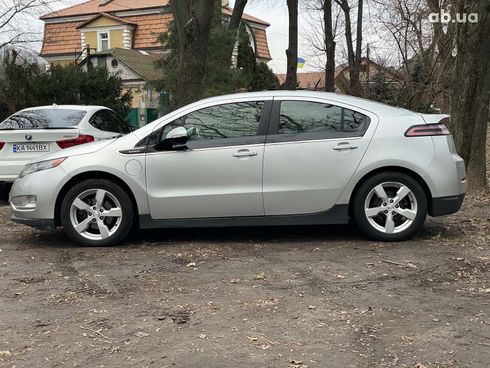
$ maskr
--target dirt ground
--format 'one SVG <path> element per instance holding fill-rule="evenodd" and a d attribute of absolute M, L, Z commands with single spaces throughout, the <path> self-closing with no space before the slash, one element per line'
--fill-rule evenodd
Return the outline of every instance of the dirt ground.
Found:
<path fill-rule="evenodd" d="M 62 233 L 40 232 L 9 222 L 10 211 L 5 202 L 0 203 L 0 367 L 357 367 L 488 367 L 490 359 L 490 199 L 482 194 L 469 199 L 460 213 L 447 217 L 427 220 L 424 232 L 411 241 L 399 243 L 377 243 L 368 241 L 351 226 L 299 227 L 153 231 L 136 232 L 125 246 L 109 248 L 79 248 L 70 243 Z"/>

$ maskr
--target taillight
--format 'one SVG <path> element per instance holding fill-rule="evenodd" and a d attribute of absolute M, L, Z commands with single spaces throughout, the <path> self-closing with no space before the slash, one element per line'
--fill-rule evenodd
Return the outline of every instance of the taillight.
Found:
<path fill-rule="evenodd" d="M 93 136 L 89 135 L 79 135 L 76 139 L 64 140 L 58 141 L 56 142 L 61 149 L 65 149 L 71 147 L 87 143 L 93 142 L 95 139 Z"/>
<path fill-rule="evenodd" d="M 405 132 L 405 136 L 408 137 L 434 136 L 442 136 L 451 134 L 448 129 L 444 124 L 436 123 L 438 124 L 427 124 L 415 125 L 411 127 Z"/>
<path fill-rule="evenodd" d="M 5 144 L 5 142 L 0 142 L 0 150 L 2 150 Z"/>

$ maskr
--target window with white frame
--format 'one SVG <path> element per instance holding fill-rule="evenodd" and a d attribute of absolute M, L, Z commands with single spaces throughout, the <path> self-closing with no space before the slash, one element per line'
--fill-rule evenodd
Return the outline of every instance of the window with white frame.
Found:
<path fill-rule="evenodd" d="M 99 44 L 98 51 L 110 50 L 110 46 L 109 33 L 107 32 L 100 32 L 99 35 Z"/>

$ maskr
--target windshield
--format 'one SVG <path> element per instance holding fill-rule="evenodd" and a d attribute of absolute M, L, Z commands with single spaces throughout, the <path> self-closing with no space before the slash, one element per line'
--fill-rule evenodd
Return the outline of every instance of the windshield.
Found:
<path fill-rule="evenodd" d="M 87 111 L 71 109 L 66 109 L 53 108 L 49 109 L 21 110 L 0 123 L 0 130 L 9 130 L 14 129 L 18 130 L 31 129 L 53 129 L 74 128 L 80 123 L 86 114 Z"/>

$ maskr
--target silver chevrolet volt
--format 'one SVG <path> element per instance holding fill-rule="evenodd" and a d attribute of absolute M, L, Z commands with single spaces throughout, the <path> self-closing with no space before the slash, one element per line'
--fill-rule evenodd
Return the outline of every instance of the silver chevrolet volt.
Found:
<path fill-rule="evenodd" d="M 181 108 L 138 130 L 116 139 L 100 141 L 48 154 L 28 164 L 13 185 L 10 196 L 13 221 L 42 229 L 61 227 L 73 241 L 86 246 L 100 246 L 121 243 L 135 225 L 143 229 L 162 228 L 334 224 L 345 224 L 351 219 L 368 238 L 383 241 L 397 241 L 409 238 L 421 229 L 427 215 L 438 216 L 457 212 L 461 206 L 466 189 L 465 165 L 456 152 L 452 137 L 445 125 L 449 116 L 421 114 L 359 98 L 330 93 L 298 91 L 276 91 L 230 95 L 203 100 Z"/>

